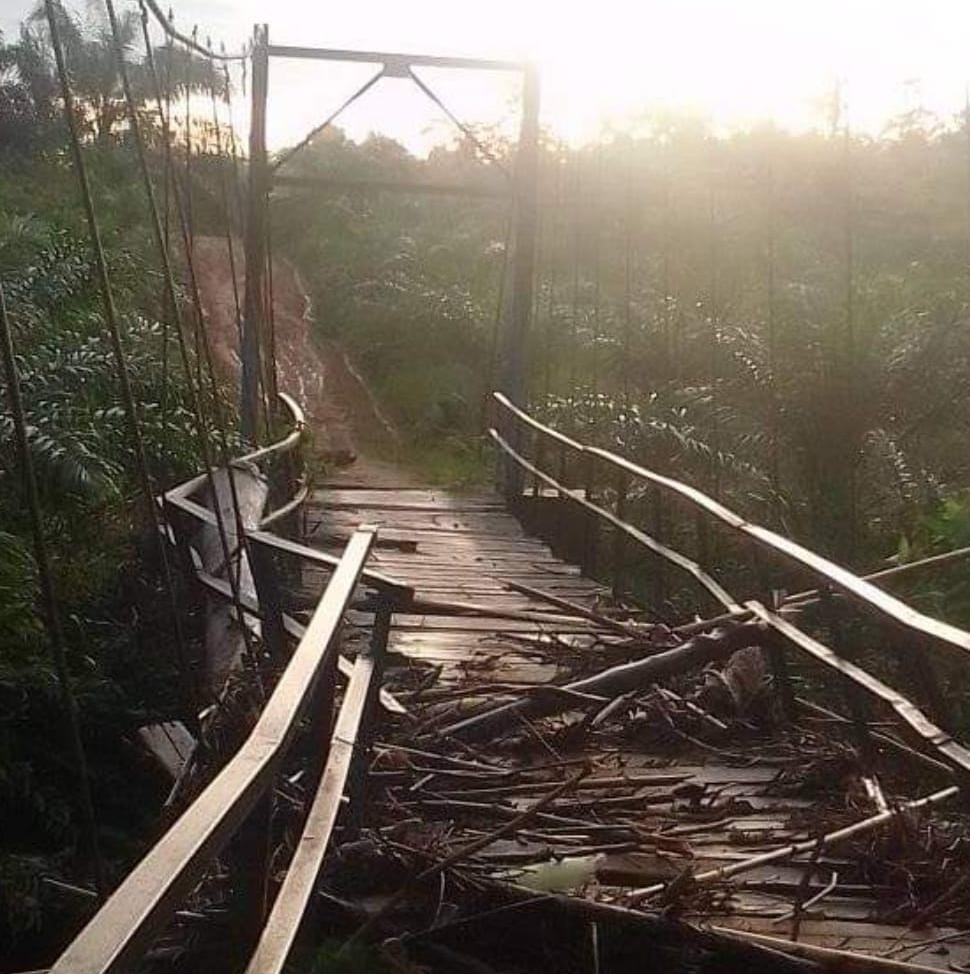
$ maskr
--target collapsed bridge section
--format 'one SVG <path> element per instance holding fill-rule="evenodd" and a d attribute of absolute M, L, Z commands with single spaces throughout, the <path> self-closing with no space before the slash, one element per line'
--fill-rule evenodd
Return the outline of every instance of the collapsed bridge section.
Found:
<path fill-rule="evenodd" d="M 506 469 L 506 496 L 487 490 L 456 492 L 388 483 L 378 489 L 346 473 L 315 491 L 302 487 L 254 526 L 229 526 L 229 581 L 206 566 L 203 539 L 219 519 L 218 492 L 203 478 L 167 495 L 175 549 L 203 592 L 248 633 L 239 667 L 255 666 L 266 692 L 241 746 L 224 767 L 201 774 L 181 815 L 56 964 L 61 971 L 135 970 L 161 944 L 191 961 L 221 948 L 219 914 L 234 916 L 233 967 L 277 972 L 328 936 L 355 943 L 396 940 L 406 957 L 436 969 L 633 969 L 649 949 L 671 970 L 941 970 L 970 961 L 965 817 L 960 804 L 969 752 L 945 730 L 953 700 L 933 677 L 959 675 L 968 634 L 921 615 L 886 591 L 733 514 L 696 490 L 562 437 L 500 398 L 494 440 L 519 473 Z M 708 564 L 637 526 L 637 480 L 707 514 L 781 563 L 752 573 L 771 599 L 729 593 Z M 711 606 L 687 612 L 677 576 Z M 598 475 L 593 461 L 622 469 L 626 480 Z M 730 544 L 707 537 L 724 562 L 732 557 Z M 941 562 L 883 572 L 882 582 Z M 252 593 L 241 583 L 243 557 L 251 565 Z M 921 675 L 916 689 L 897 690 L 914 671 Z M 272 449 L 245 458 L 251 466 L 274 456 Z M 635 598 L 656 585 L 661 599 Z M 290 518 L 290 537 L 273 532 Z M 896 635 L 875 643 L 880 626 Z M 229 693 L 214 709 L 231 710 Z"/>

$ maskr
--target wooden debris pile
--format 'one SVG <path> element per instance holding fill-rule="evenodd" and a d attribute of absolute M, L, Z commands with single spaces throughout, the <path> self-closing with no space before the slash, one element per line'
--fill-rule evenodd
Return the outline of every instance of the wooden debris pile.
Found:
<path fill-rule="evenodd" d="M 910 749 L 889 725 L 872 726 L 878 746 L 868 754 L 850 717 L 801 698 L 794 723 L 781 703 L 760 626 L 750 621 L 674 628 L 624 620 L 557 601 L 549 630 L 529 639 L 533 652 L 556 663 L 556 684 L 503 680 L 502 665 L 453 681 L 440 668 L 411 663 L 389 671 L 392 687 L 410 711 L 374 748 L 366 824 L 328 866 L 326 889 L 365 919 L 366 932 L 424 941 L 502 903 L 534 917 L 538 906 L 580 915 L 595 927 L 603 915 L 622 924 L 664 920 L 680 931 L 681 961 L 691 955 L 681 921 L 716 925 L 785 944 L 796 940 L 812 969 L 851 969 L 827 964 L 824 946 L 916 956 L 929 928 L 961 962 L 970 961 L 970 938 L 958 934 L 970 926 L 968 821 L 951 807 L 945 820 L 931 813 L 958 793 L 940 764 Z M 557 624 L 570 613 L 590 624 L 581 643 L 557 635 Z"/>

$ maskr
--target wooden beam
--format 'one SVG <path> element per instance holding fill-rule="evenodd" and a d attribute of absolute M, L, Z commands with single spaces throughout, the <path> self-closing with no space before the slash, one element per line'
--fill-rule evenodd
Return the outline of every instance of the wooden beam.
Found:
<path fill-rule="evenodd" d="M 378 682 L 381 668 L 379 658 L 386 648 L 375 646 L 371 652 L 358 654 L 330 742 L 329 756 L 294 854 L 255 951 L 246 969 L 246 974 L 279 974 L 283 968 L 310 900 L 326 853 L 348 781 L 366 716 Z M 386 628 L 382 634 L 386 641 Z"/>
<path fill-rule="evenodd" d="M 722 658 L 745 646 L 759 644 L 762 630 L 752 622 L 733 626 L 714 634 L 704 634 L 675 647 L 644 658 L 616 665 L 596 674 L 571 682 L 561 687 L 548 685 L 545 693 L 521 695 L 512 701 L 461 719 L 455 723 L 435 730 L 434 734 L 479 739 L 496 733 L 524 716 L 544 715 L 580 707 L 580 695 L 616 697 L 629 690 L 651 684 L 664 677 L 684 672 L 715 659 Z"/>
<path fill-rule="evenodd" d="M 247 531 L 247 540 L 290 555 L 329 570 L 335 569 L 341 559 L 335 556 L 262 530 Z M 374 570 L 367 569 L 362 572 L 363 584 L 397 600 L 396 604 L 405 607 L 413 596 L 413 587 Z M 165 494 L 165 503 L 206 524 L 216 524 L 215 515 L 203 505 L 174 491 Z"/>
<path fill-rule="evenodd" d="M 233 599 L 231 589 L 227 582 L 203 572 L 196 571 L 196 578 L 200 585 L 227 600 Z M 298 643 L 304 638 L 307 627 L 285 612 L 281 616 L 283 630 L 288 637 Z M 407 710 L 392 693 L 382 688 L 379 697 L 382 706 L 390 713 L 398 715 L 406 714 Z M 263 615 L 257 602 L 246 595 L 240 599 L 243 612 L 262 623 Z M 353 661 L 343 655 L 337 657 L 337 671 L 344 679 L 349 680 L 353 670 Z"/>

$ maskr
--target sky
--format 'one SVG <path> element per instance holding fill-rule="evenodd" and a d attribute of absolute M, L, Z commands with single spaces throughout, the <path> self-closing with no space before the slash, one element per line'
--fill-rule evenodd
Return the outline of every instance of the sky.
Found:
<path fill-rule="evenodd" d="M 177 25 L 187 32 L 196 22 L 203 33 L 236 48 L 249 37 L 255 21 L 268 21 L 272 43 L 507 58 L 531 58 L 539 64 L 543 86 L 543 125 L 574 144 L 595 137 L 605 127 L 628 128 L 652 109 L 687 111 L 709 118 L 720 131 L 771 120 L 798 131 L 821 125 L 823 98 L 840 81 L 852 127 L 876 134 L 893 114 L 918 104 L 946 116 L 963 110 L 970 67 L 965 51 L 970 32 L 970 0 L 598 0 L 594 3 L 559 0 L 378 0 L 333 3 L 305 0 L 173 0 Z M 273 60 L 270 70 L 269 143 L 274 149 L 293 142 L 334 108 L 374 70 L 368 66 Z M 384 79 L 343 117 L 340 124 L 356 139 L 378 130 L 421 152 L 452 133 L 442 115 L 408 80 Z M 425 70 L 423 76 L 455 112 L 469 121 L 515 129 L 517 87 L 512 79 L 493 74 Z M 10 31 L 33 5 L 33 0 L 0 0 L 0 29 Z"/>

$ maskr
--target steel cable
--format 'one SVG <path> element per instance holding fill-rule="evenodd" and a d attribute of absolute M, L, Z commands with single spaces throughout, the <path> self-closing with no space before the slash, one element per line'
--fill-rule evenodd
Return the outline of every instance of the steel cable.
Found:
<path fill-rule="evenodd" d="M 197 39 L 188 37 L 176 30 L 160 8 L 155 0 L 140 0 L 149 11 L 162 29 L 171 39 L 179 41 L 200 55 L 225 62 L 246 60 L 249 56 L 248 50 L 244 50 L 238 53 L 226 54 L 224 50 L 220 53 L 199 44 Z"/>
<path fill-rule="evenodd" d="M 270 167 L 270 172 L 274 173 L 287 163 L 290 159 L 304 148 L 310 145 L 312 141 L 331 125 L 348 107 L 365 93 L 384 76 L 384 67 L 371 77 L 338 106 L 326 119 L 314 128 L 297 144 L 284 152 L 280 156 Z"/>
<path fill-rule="evenodd" d="M 161 534 L 161 525 L 145 451 L 141 425 L 132 389 L 116 306 L 78 130 L 78 116 L 66 64 L 53 0 L 45 0 L 45 8 L 64 107 L 71 153 L 79 184 L 99 286 L 130 437 L 134 452 L 137 477 L 143 494 L 175 629 L 178 670 L 189 724 L 196 726 L 197 697 L 189 669 L 179 607 L 165 544 Z M 113 23 L 115 34 L 117 42 L 117 24 Z"/>
<path fill-rule="evenodd" d="M 219 181 L 222 201 L 226 217 L 226 231 L 225 235 L 230 272 L 234 312 L 236 321 L 238 338 L 241 345 L 242 323 L 242 312 L 240 300 L 231 214 L 232 208 L 229 187 L 229 179 L 226 167 L 222 164 L 223 150 L 221 129 L 216 92 L 212 80 L 215 70 L 215 64 L 210 59 L 210 71 L 208 86 L 211 102 L 216 150 L 220 177 Z M 225 85 L 229 85 L 228 71 L 225 71 Z"/>
<path fill-rule="evenodd" d="M 511 179 L 511 175 L 508 170 L 488 146 L 483 143 L 469 126 L 464 123 L 455 115 L 435 92 L 414 72 L 412 68 L 408 66 L 408 75 L 415 84 L 475 146 L 484 157 L 500 171 L 507 179 Z"/>
<path fill-rule="evenodd" d="M 120 43 L 112 0 L 105 0 L 115 37 L 115 48 L 139 164 L 150 213 L 153 234 L 163 268 L 164 281 L 175 318 L 176 332 L 201 451 L 213 504 L 218 534 L 236 611 L 240 620 L 244 619 L 239 592 L 238 570 L 233 574 L 233 560 L 225 524 L 217 498 L 208 428 L 198 392 L 193 384 L 191 363 L 189 358 L 168 243 L 164 237 L 146 155 L 140 120 L 135 105 Z M 159 81 L 146 21 L 143 15 L 143 31 L 149 75 L 152 82 L 158 111 L 162 114 L 162 99 Z M 235 518 L 239 550 L 246 544 L 231 462 L 226 456 L 226 469 Z M 174 198 L 178 220 L 183 233 L 183 241 L 188 237 L 182 198 L 175 184 Z M 166 141 L 164 151 L 166 171 L 175 178 L 170 142 Z M 199 292 L 194 272 L 194 263 L 189 257 L 188 261 L 197 307 L 200 307 Z M 253 655 L 248 628 L 242 621 L 241 629 L 248 654 Z M 222 441 L 228 453 L 225 434 L 222 429 Z"/>

